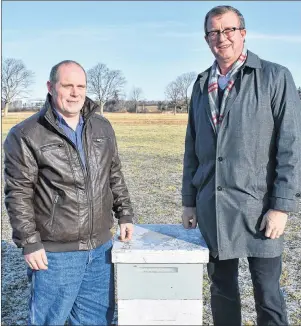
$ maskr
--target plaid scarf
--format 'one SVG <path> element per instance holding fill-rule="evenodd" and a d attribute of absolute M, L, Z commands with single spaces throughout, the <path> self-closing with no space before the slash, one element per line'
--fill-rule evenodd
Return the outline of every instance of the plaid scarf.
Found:
<path fill-rule="evenodd" d="M 218 65 L 216 59 L 211 68 L 208 85 L 208 89 L 209 103 L 211 111 L 213 123 L 215 127 L 217 133 L 218 133 L 220 124 L 221 124 L 224 116 L 224 111 L 227 99 L 235 81 L 235 77 L 237 73 L 241 67 L 244 63 L 247 57 L 247 50 L 244 46 L 242 53 L 238 59 L 233 65 L 231 69 L 227 75 L 229 76 L 229 79 L 223 95 L 221 103 L 219 107 L 218 88 Z"/>

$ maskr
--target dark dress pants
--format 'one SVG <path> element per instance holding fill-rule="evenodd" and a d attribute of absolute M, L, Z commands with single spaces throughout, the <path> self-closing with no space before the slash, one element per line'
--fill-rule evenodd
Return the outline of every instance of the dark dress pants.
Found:
<path fill-rule="evenodd" d="M 288 321 L 286 311 L 284 299 L 280 289 L 279 281 L 281 274 L 281 267 L 282 263 L 281 256 L 273 258 L 262 258 L 248 257 L 249 267 L 253 284 L 255 304 L 257 315 L 257 326 L 282 325 L 288 325 Z M 210 260 L 207 266 L 208 271 L 208 275 L 211 281 L 211 306 L 214 324 L 216 326 L 241 326 L 241 307 L 238 280 L 238 267 L 239 259 L 221 260 L 210 256 Z"/>

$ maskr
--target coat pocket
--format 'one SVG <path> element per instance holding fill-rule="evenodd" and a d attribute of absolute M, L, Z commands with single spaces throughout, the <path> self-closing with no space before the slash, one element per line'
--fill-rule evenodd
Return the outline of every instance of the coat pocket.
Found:
<path fill-rule="evenodd" d="M 209 182 L 214 176 L 215 170 L 215 165 L 213 164 L 208 164 L 204 165 L 199 165 L 199 166 L 192 180 L 192 183 L 194 187 L 198 189 L 198 192 L 200 192 Z"/>
<path fill-rule="evenodd" d="M 50 229 L 51 227 L 51 232 L 52 234 L 54 230 L 55 220 L 55 215 L 57 204 L 59 199 L 59 195 L 57 194 L 56 194 L 53 201 L 51 216 L 51 222 Z"/>
<path fill-rule="evenodd" d="M 63 142 L 55 142 L 57 143 L 52 143 L 46 144 L 40 147 L 40 153 L 39 160 L 41 165 L 45 165 L 45 166 L 57 169 L 58 165 L 57 163 L 60 162 L 59 166 L 62 168 L 61 164 L 65 163 L 64 164 L 63 171 L 65 168 L 66 164 L 68 164 L 68 168 L 70 167 L 70 163 L 68 158 L 68 154 L 67 148 L 64 144 Z"/>
<path fill-rule="evenodd" d="M 62 149 L 64 146 L 62 142 L 56 142 L 58 143 L 53 143 L 44 145 L 40 147 L 40 150 L 43 152 L 50 151 L 48 150 L 53 150 Z"/>
<path fill-rule="evenodd" d="M 112 143 L 110 138 L 108 137 L 103 137 L 105 136 L 101 137 L 97 137 L 99 138 L 93 137 L 92 141 L 93 141 L 92 145 L 96 161 L 98 164 L 101 163 L 105 163 L 104 159 L 106 159 L 106 160 L 111 157 L 113 151 L 112 150 Z"/>
<path fill-rule="evenodd" d="M 103 208 L 104 210 L 104 218 L 107 219 L 109 224 L 108 225 L 111 229 L 114 223 L 113 212 L 113 207 L 114 199 L 111 187 L 109 181 L 107 181 L 105 186 L 104 189 Z"/>
<path fill-rule="evenodd" d="M 98 138 L 93 138 L 93 141 L 97 143 L 103 143 L 107 140 L 111 140 L 110 139 L 109 137 L 100 137 Z"/>
<path fill-rule="evenodd" d="M 110 138 L 108 137 L 100 137 L 96 138 L 97 137 L 93 138 L 93 143 L 96 148 L 101 148 L 107 144 L 107 142 L 110 142 Z"/>

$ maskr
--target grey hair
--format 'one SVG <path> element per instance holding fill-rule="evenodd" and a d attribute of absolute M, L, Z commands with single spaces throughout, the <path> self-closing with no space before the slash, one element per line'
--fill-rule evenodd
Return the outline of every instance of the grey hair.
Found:
<path fill-rule="evenodd" d="M 217 6 L 213 8 L 206 14 L 204 23 L 204 27 L 205 35 L 208 31 L 207 30 L 207 23 L 210 16 L 213 17 L 217 16 L 222 15 L 228 12 L 232 12 L 236 14 L 238 16 L 240 23 L 240 28 L 245 28 L 245 21 L 243 16 L 239 10 L 231 6 L 221 5 L 223 6 Z"/>
<path fill-rule="evenodd" d="M 85 69 L 78 63 L 76 61 L 70 60 L 64 60 L 53 66 L 50 73 L 49 80 L 52 84 L 55 84 L 58 80 L 58 71 L 59 67 L 63 65 L 74 64 L 81 68 L 85 74 L 86 79 L 87 81 L 87 77 Z"/>

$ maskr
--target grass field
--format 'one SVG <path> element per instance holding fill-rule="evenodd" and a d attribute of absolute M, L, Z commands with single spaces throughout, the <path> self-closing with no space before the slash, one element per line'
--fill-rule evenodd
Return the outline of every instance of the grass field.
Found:
<path fill-rule="evenodd" d="M 124 173 L 134 207 L 136 223 L 181 223 L 181 182 L 185 132 L 187 120 L 187 114 L 134 114 L 106 113 L 105 117 L 109 119 L 115 130 Z M 26 273 L 22 271 L 25 267 L 19 250 L 5 244 L 3 251 L 2 308 L 2 315 L 3 325 L 21 324 L 25 322 L 28 295 Z M 281 285 L 285 295 L 291 325 L 301 325 L 301 298 L 300 285 L 301 257 L 300 214 L 291 217 L 286 231 L 287 235 L 283 263 L 283 275 L 281 281 Z M 246 260 L 242 259 L 240 263 L 240 282 L 244 325 L 256 325 L 256 317 L 249 271 Z M 210 308 L 209 285 L 207 277 L 205 272 L 204 283 L 204 325 L 212 323 Z M 29 114 L 10 114 L 2 123 L 2 129 L 3 141 L 9 129 L 18 122 L 23 120 Z M 3 210 L 2 235 L 2 240 L 10 242 L 10 231 L 6 215 Z"/>

